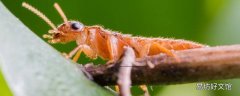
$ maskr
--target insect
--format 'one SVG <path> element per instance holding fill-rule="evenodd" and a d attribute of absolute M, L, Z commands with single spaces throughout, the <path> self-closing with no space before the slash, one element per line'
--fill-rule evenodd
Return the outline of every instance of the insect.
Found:
<path fill-rule="evenodd" d="M 184 50 L 196 48 L 206 47 L 207 46 L 201 44 L 189 41 L 184 40 L 159 38 L 151 38 L 132 36 L 131 35 L 118 33 L 110 30 L 107 30 L 100 26 L 86 26 L 80 22 L 78 21 L 69 21 L 60 7 L 56 2 L 54 6 L 62 18 L 64 22 L 57 27 L 43 14 L 38 10 L 30 5 L 26 3 L 23 3 L 22 6 L 28 9 L 37 15 L 45 21 L 52 29 L 48 31 L 48 34 L 43 35 L 43 37 L 49 39 L 50 44 L 51 43 L 66 43 L 74 41 L 76 41 L 76 42 L 78 46 L 74 49 L 68 54 L 65 56 L 70 59 L 73 55 L 78 54 L 72 59 L 76 62 L 82 52 L 88 57 L 92 59 L 96 59 L 98 56 L 105 60 L 108 60 L 108 63 L 115 62 L 118 60 L 123 53 L 123 50 L 124 46 L 129 46 L 134 49 L 135 54 L 137 58 L 142 58 L 146 56 L 150 56 L 162 53 L 168 54 L 166 55 L 171 56 L 177 58 L 177 56 L 172 52 L 175 51 Z"/>
<path fill-rule="evenodd" d="M 23 3 L 23 6 L 27 8 L 40 17 L 52 27 L 52 29 L 48 31 L 50 33 L 48 34 L 43 35 L 44 38 L 48 38 L 50 43 L 67 43 L 75 40 L 78 46 L 70 52 L 67 56 L 67 57 L 71 57 L 79 50 L 89 57 L 89 58 L 94 59 L 98 57 L 98 56 L 105 60 L 109 60 L 109 62 L 114 62 L 118 60 L 123 53 L 123 47 L 125 46 L 129 46 L 133 48 L 135 52 L 135 54 L 137 58 L 141 58 L 146 56 L 150 56 L 162 53 L 164 53 L 170 56 L 175 56 L 171 50 L 177 51 L 180 50 L 185 50 L 189 49 L 205 47 L 205 45 L 199 44 L 194 42 L 183 40 L 168 39 L 160 38 L 134 37 L 130 35 L 127 35 L 107 30 L 100 26 L 86 26 L 81 23 L 82 22 L 74 21 L 68 21 L 66 17 L 61 9 L 57 3 L 54 4 L 54 6 L 57 10 L 63 19 L 64 23 L 59 25 L 57 28 L 46 16 L 36 9 L 26 3 Z"/>

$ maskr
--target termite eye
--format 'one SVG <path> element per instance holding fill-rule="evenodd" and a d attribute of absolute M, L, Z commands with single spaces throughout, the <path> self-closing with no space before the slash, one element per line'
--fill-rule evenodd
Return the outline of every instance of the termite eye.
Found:
<path fill-rule="evenodd" d="M 71 28 L 75 30 L 80 31 L 83 29 L 84 25 L 78 22 L 72 22 L 71 24 Z"/>

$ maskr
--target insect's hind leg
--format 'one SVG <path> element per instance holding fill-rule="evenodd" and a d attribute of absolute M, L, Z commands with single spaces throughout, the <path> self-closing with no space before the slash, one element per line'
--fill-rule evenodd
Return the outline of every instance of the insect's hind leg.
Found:
<path fill-rule="evenodd" d="M 150 96 L 149 92 L 148 91 L 147 85 L 141 85 L 139 86 L 144 92 L 144 96 Z"/>
<path fill-rule="evenodd" d="M 168 49 L 163 47 L 159 44 L 155 42 L 152 43 L 148 44 L 147 44 L 144 46 L 142 48 L 140 52 L 140 58 L 142 58 L 149 55 L 154 54 L 160 54 L 158 53 L 159 51 L 159 50 L 164 53 L 168 55 L 168 56 L 172 56 L 173 57 L 178 61 L 180 61 L 178 57 Z M 148 89 L 146 85 L 140 85 L 140 88 L 144 91 L 144 95 L 146 96 L 150 96 L 149 95 Z M 150 62 L 150 61 L 148 62 L 147 60 L 147 64 L 150 65 L 155 65 Z M 151 64 L 148 64 L 149 63 Z"/>
<path fill-rule="evenodd" d="M 148 55 L 151 44 L 150 42 L 148 43 L 147 43 L 143 46 L 140 48 L 139 47 L 135 49 L 141 49 L 137 51 L 139 51 L 139 58 L 143 58 L 147 56 Z M 148 91 L 147 85 L 141 85 L 138 87 L 140 87 L 143 92 L 144 90 L 144 96 L 150 96 L 149 92 Z M 149 64 L 147 65 L 151 68 L 149 65 Z M 137 46 L 136 44 L 135 46 Z M 147 63 L 148 63 L 148 62 L 147 61 Z"/>
<path fill-rule="evenodd" d="M 156 48 L 162 52 L 169 56 L 171 56 L 175 58 L 177 62 L 181 62 L 180 61 L 179 57 L 175 55 L 172 51 L 162 46 L 158 43 L 154 42 L 155 43 L 152 43 L 151 47 L 155 47 Z M 152 51 L 153 51 L 153 52 L 151 52 L 149 53 L 155 54 L 157 53 L 154 53 L 154 51 L 154 50 L 149 50 Z M 157 52 L 157 51 L 156 50 L 156 52 Z"/>

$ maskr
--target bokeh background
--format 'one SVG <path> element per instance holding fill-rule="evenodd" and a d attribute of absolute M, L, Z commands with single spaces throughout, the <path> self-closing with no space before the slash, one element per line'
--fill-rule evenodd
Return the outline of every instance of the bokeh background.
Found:
<path fill-rule="evenodd" d="M 212 46 L 234 44 L 240 44 L 240 0 L 1 0 L 9 10 L 34 32 L 40 37 L 50 29 L 50 28 L 47 24 L 34 14 L 27 10 L 21 7 L 21 3 L 24 1 L 31 4 L 40 10 L 45 14 L 57 25 L 63 22 L 59 15 L 53 7 L 53 2 L 58 2 L 64 11 L 68 18 L 68 19 L 81 21 L 84 25 L 101 25 L 105 28 L 121 32 L 123 34 L 131 34 L 136 36 L 157 37 L 184 39 L 206 44 Z M 230 91 L 224 90 L 212 90 L 206 91 L 196 90 L 196 83 L 186 84 L 170 85 L 166 86 L 156 85 L 149 86 L 150 93 L 154 96 L 239 96 L 240 92 L 240 79 L 234 79 L 230 80 L 226 80 L 210 81 L 210 83 L 231 83 L 232 87 Z M 0 96 L 10 96 L 12 95 L 1 73 L 0 74 Z M 76 46 L 75 42 L 63 45 L 59 44 L 51 45 L 61 52 L 68 52 Z M 137 96 L 143 93 L 136 85 L 132 89 L 133 94 Z M 81 63 L 91 62 L 82 55 L 79 61 Z M 105 61 L 98 59 L 93 63 L 102 63 Z"/>

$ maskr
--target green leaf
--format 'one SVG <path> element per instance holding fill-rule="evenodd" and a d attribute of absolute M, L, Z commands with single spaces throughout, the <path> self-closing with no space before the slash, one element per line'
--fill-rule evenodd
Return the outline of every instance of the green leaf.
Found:
<path fill-rule="evenodd" d="M 0 69 L 0 86 L 1 84 L 0 89 L 0 96 L 12 96 L 12 95 L 9 88 L 6 83 L 5 79 L 4 79 L 2 74 Z M 0 63 L 0 65 L 1 65 L 1 64 Z"/>
<path fill-rule="evenodd" d="M 0 59 L 1 69 L 6 80 L 13 94 L 19 96 L 105 96 L 112 95 L 110 92 L 102 88 L 90 81 L 84 76 L 82 72 L 78 71 L 74 63 L 64 58 L 58 51 L 54 49 L 43 41 L 27 28 L 14 16 L 6 9 L 2 3 L 0 3 Z"/>

